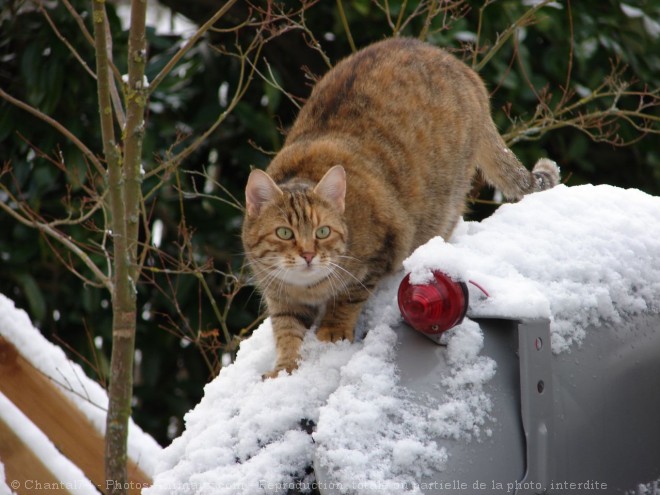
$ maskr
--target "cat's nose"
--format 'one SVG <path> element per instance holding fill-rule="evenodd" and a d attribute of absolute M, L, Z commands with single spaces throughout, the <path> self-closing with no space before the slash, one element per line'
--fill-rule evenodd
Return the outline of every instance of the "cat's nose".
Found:
<path fill-rule="evenodd" d="M 310 265 L 315 255 L 315 253 L 313 252 L 302 252 L 301 255 L 308 265 Z"/>

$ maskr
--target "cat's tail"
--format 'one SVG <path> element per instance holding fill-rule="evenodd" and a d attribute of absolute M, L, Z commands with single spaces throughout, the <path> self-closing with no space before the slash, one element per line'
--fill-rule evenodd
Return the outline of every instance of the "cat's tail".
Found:
<path fill-rule="evenodd" d="M 560 180 L 560 170 L 555 162 L 546 158 L 539 159 L 531 172 L 525 168 L 515 155 L 506 145 L 493 126 L 494 135 L 489 136 L 478 151 L 477 158 L 477 166 L 487 181 L 502 192 L 505 197 L 514 200 L 519 199 L 526 194 L 551 188 L 558 184 Z"/>

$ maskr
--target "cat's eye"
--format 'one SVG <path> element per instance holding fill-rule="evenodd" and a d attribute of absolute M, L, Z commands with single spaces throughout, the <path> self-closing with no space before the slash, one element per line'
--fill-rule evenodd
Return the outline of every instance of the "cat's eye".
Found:
<path fill-rule="evenodd" d="M 275 230 L 276 234 L 280 239 L 284 240 L 288 240 L 292 239 L 294 234 L 292 230 L 286 227 L 280 227 Z"/>
<path fill-rule="evenodd" d="M 316 230 L 316 237 L 319 239 L 323 239 L 327 238 L 330 234 L 331 231 L 329 226 L 322 226 Z"/>

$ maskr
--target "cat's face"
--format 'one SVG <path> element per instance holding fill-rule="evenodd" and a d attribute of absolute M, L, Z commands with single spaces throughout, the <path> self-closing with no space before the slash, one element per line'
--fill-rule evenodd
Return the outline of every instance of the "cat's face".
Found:
<path fill-rule="evenodd" d="M 341 177 L 330 177 L 336 181 L 324 184 L 323 178 L 316 187 L 299 185 L 289 188 L 278 188 L 266 174 L 259 172 L 256 179 L 251 178 L 246 189 L 247 207 L 248 211 L 243 231 L 243 243 L 252 268 L 263 288 L 272 287 L 277 288 L 281 282 L 299 286 L 312 286 L 328 278 L 337 280 L 341 278 L 337 272 L 342 270 L 339 263 L 346 250 L 347 233 L 343 215 L 344 186 L 335 182 L 346 179 L 341 168 Z"/>

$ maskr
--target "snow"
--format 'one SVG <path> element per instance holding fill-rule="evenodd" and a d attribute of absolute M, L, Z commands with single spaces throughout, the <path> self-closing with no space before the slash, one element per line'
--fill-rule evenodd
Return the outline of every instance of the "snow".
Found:
<path fill-rule="evenodd" d="M 33 453 L 64 487 L 73 493 L 80 494 L 98 495 L 99 493 L 94 485 L 87 479 L 82 471 L 59 452 L 55 446 L 40 429 L 35 426 L 7 397 L 0 393 L 0 417 L 7 425 L 21 440 L 25 445 L 29 445 Z M 0 482 L 0 495 L 12 492 L 4 492 Z M 9 482 L 18 483 L 13 480 L 5 480 Z M 0 473 L 4 476 L 4 472 Z M 27 489 L 30 487 L 22 487 Z"/>
<path fill-rule="evenodd" d="M 242 344 L 236 360 L 206 387 L 203 401 L 185 416 L 186 431 L 161 454 L 153 486 L 143 492 L 148 495 L 172 493 L 221 494 L 284 494 L 291 488 L 308 490 L 318 485 L 310 468 L 314 461 L 332 475 L 334 489 L 341 493 L 423 493 L 419 478 L 442 469 L 451 453 L 434 439 L 474 441 L 490 436 L 493 422 L 491 398 L 485 387 L 497 371 L 495 361 L 482 355 L 483 335 L 479 326 L 469 318 L 445 335 L 443 352 L 451 370 L 440 382 L 441 398 L 414 397 L 400 385 L 396 364 L 397 335 L 393 328 L 400 322 L 395 296 L 401 273 L 385 281 L 363 311 L 357 334 L 367 334 L 357 343 L 320 343 L 310 331 L 303 344 L 301 366 L 295 373 L 262 382 L 260 376 L 274 365 L 275 353 L 270 322 L 266 321 Z M 605 186 L 558 187 L 528 196 L 518 203 L 502 206 L 493 216 L 479 223 L 461 223 L 450 242 L 437 238 L 416 250 L 403 264 L 415 282 L 429 280 L 432 270 L 441 269 L 458 280 L 478 282 L 489 294 L 489 298 L 471 285 L 470 318 L 496 316 L 520 319 L 548 318 L 551 322 L 552 348 L 555 353 L 568 353 L 580 345 L 588 329 L 600 320 L 624 324 L 626 316 L 646 311 L 660 312 L 660 199 L 637 191 Z"/>
<path fill-rule="evenodd" d="M 188 38 L 197 30 L 197 26 L 181 14 L 175 13 L 171 10 L 157 2 L 150 2 L 147 7 L 147 13 L 146 25 L 154 28 L 157 34 L 162 35 L 178 35 Z M 131 7 L 128 2 L 127 4 L 120 4 L 116 6 L 117 14 L 122 24 L 122 29 L 127 32 L 130 27 Z"/>
<path fill-rule="evenodd" d="M 138 88 L 136 89 L 145 89 L 149 88 L 149 81 L 146 75 L 143 75 L 142 85 Z M 123 83 L 128 84 L 129 82 L 129 76 L 127 72 L 126 74 L 122 74 L 121 78 Z M 144 175 L 144 171 L 142 167 L 141 170 L 141 175 Z"/>
<path fill-rule="evenodd" d="M 318 411 L 339 384 L 339 371 L 359 348 L 343 342 L 335 346 L 323 346 L 313 338 L 307 338 L 303 346 L 303 354 L 307 357 L 296 374 L 262 382 L 261 374 L 271 368 L 275 352 L 270 323 L 266 322 L 243 343 L 237 357 L 236 364 L 223 369 L 219 377 L 205 387 L 205 395 L 198 407 L 186 415 L 187 432 L 172 443 L 157 469 L 162 472 L 151 488 L 143 493 L 171 493 L 172 487 L 177 486 L 177 493 L 261 493 L 259 484 L 281 483 L 303 477 L 314 450 L 312 440 L 300 423 L 303 418 L 318 422 Z M 165 471 L 176 466 L 175 470 Z"/>
<path fill-rule="evenodd" d="M 33 325 L 25 312 L 15 307 L 14 302 L 0 293 L 0 335 L 15 346 L 21 355 L 59 387 L 66 397 L 73 402 L 99 432 L 104 435 L 106 414 L 108 399 L 105 390 L 96 382 L 88 378 L 80 366 L 68 360 L 62 349 L 47 341 Z M 131 420 L 129 424 L 128 450 L 130 458 L 148 475 L 153 475 L 156 457 L 160 454 L 161 448 L 152 437 L 145 433 Z M 0 407 L 4 418 L 4 405 Z"/>
<path fill-rule="evenodd" d="M 6 476 L 5 473 L 4 466 L 1 461 L 0 464 L 0 495 L 13 495 L 15 494 L 7 484 Z"/>
<path fill-rule="evenodd" d="M 644 484 L 639 484 L 635 490 L 630 490 L 626 492 L 626 495 L 660 495 L 660 479 L 655 481 Z"/>
<path fill-rule="evenodd" d="M 493 316 L 524 318 L 551 318 L 553 353 L 565 352 L 583 340 L 588 326 L 599 321 L 620 322 L 625 315 L 660 309 L 660 198 L 647 195 L 637 190 L 625 190 L 609 186 L 586 186 L 577 187 L 559 186 L 548 191 L 528 196 L 518 203 L 504 205 L 491 217 L 479 223 L 474 222 L 462 224 L 450 243 L 437 238 L 420 247 L 404 263 L 405 269 L 411 272 L 411 279 L 418 283 L 428 280 L 432 269 L 441 270 L 458 280 L 478 282 L 492 296 L 472 302 L 469 313 L 472 317 Z"/>

